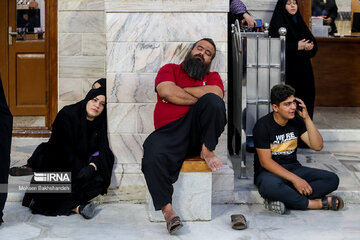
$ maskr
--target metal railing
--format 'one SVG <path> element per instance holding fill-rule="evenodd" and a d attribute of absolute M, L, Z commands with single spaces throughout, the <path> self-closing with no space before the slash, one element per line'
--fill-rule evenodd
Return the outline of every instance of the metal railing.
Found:
<path fill-rule="evenodd" d="M 270 96 L 270 90 L 274 85 L 285 82 L 285 43 L 286 28 L 279 28 L 280 38 L 272 38 L 268 36 L 267 25 L 264 32 L 242 32 L 237 19 L 232 26 L 232 46 L 233 84 L 232 88 L 233 98 L 233 120 L 235 128 L 241 136 L 241 146 L 239 154 L 241 160 L 240 171 L 240 178 L 247 178 L 246 167 L 246 147 L 252 147 L 252 130 L 257 120 L 271 111 Z"/>

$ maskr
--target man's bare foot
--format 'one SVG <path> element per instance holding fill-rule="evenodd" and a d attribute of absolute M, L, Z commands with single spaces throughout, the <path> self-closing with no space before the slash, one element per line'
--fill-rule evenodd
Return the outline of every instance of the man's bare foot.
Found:
<path fill-rule="evenodd" d="M 214 172 L 218 170 L 222 167 L 222 163 L 220 159 L 211 151 L 203 144 L 202 146 L 202 150 L 200 154 L 200 157 L 205 160 L 205 161 L 211 170 Z"/>
<path fill-rule="evenodd" d="M 178 215 L 176 213 L 172 208 L 172 205 L 169 203 L 162 208 L 162 212 L 164 216 L 165 221 L 168 222 L 173 218 Z"/>

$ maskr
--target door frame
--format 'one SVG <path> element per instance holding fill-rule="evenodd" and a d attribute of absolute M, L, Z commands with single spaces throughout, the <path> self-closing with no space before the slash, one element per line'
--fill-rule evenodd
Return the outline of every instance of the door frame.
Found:
<path fill-rule="evenodd" d="M 58 81 L 58 10 L 58 0 L 46 0 L 45 3 L 45 64 L 45 73 L 48 80 L 48 106 L 47 113 L 45 117 L 45 127 L 26 127 L 13 129 L 13 136 L 22 137 L 49 137 L 51 133 L 51 125 L 56 116 L 58 108 L 58 89 L 57 85 Z M 1 1 L 0 7 L 4 7 L 6 14 L 5 22 L 0 23 L 6 27 L 6 34 L 9 23 L 8 17 L 9 15 L 9 8 L 8 1 Z M 3 85 L 7 96 L 9 96 L 8 79 L 9 74 L 8 71 L 9 66 L 7 59 L 5 68 L 6 75 L 1 79 L 7 79 L 7 82 Z M 8 43 L 7 46 L 5 58 L 8 59 Z"/>

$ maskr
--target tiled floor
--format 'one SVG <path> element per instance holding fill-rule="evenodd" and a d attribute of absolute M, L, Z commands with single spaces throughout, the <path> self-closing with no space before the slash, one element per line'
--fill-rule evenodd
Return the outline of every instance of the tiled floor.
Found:
<path fill-rule="evenodd" d="M 319 129 L 353 129 L 360 130 L 360 107 L 315 107 L 314 114 L 313 118 L 314 122 Z"/>

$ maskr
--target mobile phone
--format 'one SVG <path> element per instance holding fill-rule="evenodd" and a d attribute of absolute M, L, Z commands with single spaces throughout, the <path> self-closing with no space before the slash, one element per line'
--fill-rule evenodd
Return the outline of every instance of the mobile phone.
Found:
<path fill-rule="evenodd" d="M 296 108 L 300 111 L 304 110 L 302 109 L 304 108 L 299 105 L 300 103 L 301 105 L 301 102 L 295 99 L 294 102 L 297 104 Z"/>

